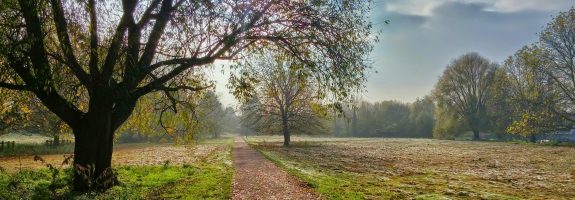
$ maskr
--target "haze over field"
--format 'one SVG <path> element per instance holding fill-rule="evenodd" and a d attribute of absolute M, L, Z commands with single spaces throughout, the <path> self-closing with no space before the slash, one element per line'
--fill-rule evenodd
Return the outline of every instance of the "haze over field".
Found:
<path fill-rule="evenodd" d="M 410 102 L 429 93 L 447 64 L 462 53 L 469 52 L 476 52 L 497 62 L 501 62 L 523 46 L 538 40 L 538 33 L 558 12 L 566 10 L 575 4 L 570 0 L 412 0 L 391 0 L 387 1 L 379 0 L 375 4 L 372 14 L 372 18 L 377 30 L 383 30 L 379 43 L 374 45 L 372 56 L 374 70 L 380 72 L 371 74 L 366 85 L 367 92 L 362 96 L 367 100 L 372 102 L 384 100 L 398 100 L 404 102 Z M 211 75 L 218 80 L 217 90 L 222 99 L 224 105 L 238 104 L 226 87 L 228 75 L 221 75 L 221 71 L 219 67 Z M 384 20 L 390 20 L 389 24 L 385 25 Z"/>

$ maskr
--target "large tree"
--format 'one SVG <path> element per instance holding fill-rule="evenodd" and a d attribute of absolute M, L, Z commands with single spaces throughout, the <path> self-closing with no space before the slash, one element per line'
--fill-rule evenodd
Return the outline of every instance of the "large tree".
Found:
<path fill-rule="evenodd" d="M 75 168 L 74 190 L 83 191 L 94 187 L 107 188 L 112 174 L 110 170 L 114 133 L 132 113 L 139 98 L 152 92 L 165 91 L 167 95 L 178 90 L 197 91 L 206 87 L 202 82 L 189 80 L 189 75 L 195 70 L 219 60 L 236 60 L 256 50 L 274 50 L 283 52 L 302 63 L 305 70 L 314 75 L 325 87 L 334 91 L 342 97 L 365 80 L 365 70 L 368 66 L 364 58 L 371 49 L 369 33 L 371 28 L 367 15 L 370 5 L 369 0 L 352 0 L 342 1 L 320 0 L 311 1 L 295 0 L 142 0 L 104 1 L 88 0 L 84 1 L 62 0 L 4 0 L 0 4 L 0 87 L 16 90 L 32 92 L 44 105 L 66 123 L 73 131 L 75 138 L 74 164 Z"/>
<path fill-rule="evenodd" d="M 449 65 L 440 78 L 435 88 L 434 93 L 436 99 L 439 107 L 444 107 L 450 109 L 465 121 L 470 129 L 473 133 L 473 140 L 480 140 L 479 132 L 485 124 L 486 116 L 486 105 L 490 98 L 489 91 L 492 84 L 497 65 L 482 57 L 476 53 L 467 53 L 456 59 Z"/>
<path fill-rule="evenodd" d="M 505 93 L 509 96 L 508 100 L 510 105 L 514 107 L 512 112 L 506 114 L 514 114 L 509 117 L 514 122 L 507 128 L 508 132 L 521 135 L 529 138 L 531 142 L 536 142 L 536 135 L 555 129 L 557 124 L 562 120 L 554 113 L 558 104 L 558 97 L 553 79 L 544 69 L 551 64 L 548 60 L 544 58 L 545 51 L 537 46 L 533 45 L 524 47 L 506 60 L 503 66 L 507 74 L 506 89 Z"/>
<path fill-rule="evenodd" d="M 545 63 L 538 66 L 539 70 L 546 73 L 552 80 L 554 85 L 558 91 L 559 99 L 556 103 L 561 107 L 560 113 L 566 120 L 575 121 L 575 6 L 568 11 L 559 13 L 546 27 L 540 34 L 540 40 L 537 46 L 541 49 L 538 56 L 532 59 L 542 59 Z"/>

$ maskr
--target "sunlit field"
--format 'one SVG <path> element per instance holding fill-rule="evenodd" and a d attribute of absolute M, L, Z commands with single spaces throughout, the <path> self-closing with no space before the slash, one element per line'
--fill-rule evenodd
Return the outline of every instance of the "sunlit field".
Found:
<path fill-rule="evenodd" d="M 113 165 L 118 175 L 119 185 L 115 186 L 103 193 L 76 194 L 72 192 L 69 183 L 72 177 L 70 165 L 62 164 L 65 158 L 65 154 L 39 155 L 45 162 L 35 159 L 33 155 L 21 156 L 8 156 L 0 157 L 0 199 L 58 199 L 62 198 L 89 199 L 194 199 L 228 199 L 230 194 L 232 173 L 231 158 L 231 138 L 206 140 L 193 145 L 153 144 L 119 144 L 113 155 Z M 56 179 L 51 179 L 54 171 L 49 169 L 46 164 L 54 165 L 56 172 Z"/>
<path fill-rule="evenodd" d="M 545 146 L 536 144 L 493 142 L 454 141 L 423 139 L 368 139 L 318 138 L 297 137 L 293 139 L 293 144 L 289 147 L 282 147 L 282 137 L 267 137 L 248 137 L 247 141 L 267 157 L 291 173 L 305 181 L 327 199 L 485 199 L 566 199 L 575 198 L 575 184 L 572 173 L 575 166 L 575 149 L 570 147 Z"/>

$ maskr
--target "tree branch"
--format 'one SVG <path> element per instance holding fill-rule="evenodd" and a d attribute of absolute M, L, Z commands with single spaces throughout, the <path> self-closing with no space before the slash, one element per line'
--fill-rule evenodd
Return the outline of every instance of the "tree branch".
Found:
<path fill-rule="evenodd" d="M 138 28 L 139 29 L 143 28 L 152 18 L 152 13 L 157 7 L 161 1 L 162 0 L 155 0 L 151 2 L 149 7 L 146 10 L 142 16 L 140 20 L 136 25 Z"/>
<path fill-rule="evenodd" d="M 64 11 L 61 5 L 61 0 L 51 0 L 52 10 L 54 14 L 54 18 L 53 19 L 56 27 L 57 35 L 59 40 L 60 46 L 64 54 L 66 61 L 67 65 L 76 76 L 83 84 L 89 88 L 91 87 L 91 81 L 88 75 L 82 68 L 74 54 L 69 35 L 68 34 L 68 25 L 64 16 Z"/>
<path fill-rule="evenodd" d="M 26 24 L 26 29 L 28 40 L 30 44 L 30 51 L 26 53 L 30 58 L 34 71 L 33 76 L 29 69 L 20 64 L 16 64 L 11 66 L 30 88 L 43 103 L 48 108 L 57 115 L 69 125 L 75 127 L 83 114 L 75 106 L 58 94 L 54 86 L 54 82 L 52 78 L 51 70 L 43 40 L 44 35 L 42 31 L 41 22 L 38 16 L 38 9 L 35 8 L 34 2 L 26 0 L 20 0 L 19 2 Z"/>
<path fill-rule="evenodd" d="M 141 57 L 138 63 L 139 68 L 143 69 L 149 65 L 152 61 L 156 52 L 157 47 L 160 39 L 164 31 L 170 16 L 171 11 L 173 10 L 172 5 L 172 0 L 163 0 L 158 16 L 145 47 Z"/>
<path fill-rule="evenodd" d="M 123 3 L 123 9 L 124 13 L 117 27 L 111 43 L 108 49 L 108 53 L 105 59 L 104 64 L 102 67 L 101 79 L 101 83 L 106 84 L 111 77 L 112 73 L 117 61 L 120 50 L 122 40 L 125 34 L 125 32 L 128 27 L 129 19 L 131 19 L 137 3 L 137 1 L 133 1 L 125 0 Z"/>
<path fill-rule="evenodd" d="M 24 85 L 12 84 L 10 83 L 0 82 L 0 88 L 4 88 L 12 90 L 28 91 L 32 91 L 31 90 L 28 86 Z"/>
<path fill-rule="evenodd" d="M 88 11 L 90 16 L 90 24 L 89 28 L 90 34 L 90 50 L 89 69 L 93 79 L 96 79 L 99 72 L 98 69 L 98 40 L 97 23 L 96 8 L 96 4 L 95 0 L 89 0 L 87 8 Z"/>
<path fill-rule="evenodd" d="M 170 87 L 162 85 L 157 87 L 158 90 L 160 90 L 172 92 L 183 90 L 195 91 L 199 91 L 204 90 L 209 88 L 214 87 L 214 84 L 209 84 L 211 85 L 200 87 L 192 87 L 183 85 L 174 87 Z"/>

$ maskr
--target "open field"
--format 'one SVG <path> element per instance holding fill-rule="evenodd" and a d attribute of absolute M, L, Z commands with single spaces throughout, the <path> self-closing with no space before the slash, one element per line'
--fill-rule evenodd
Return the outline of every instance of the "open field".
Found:
<path fill-rule="evenodd" d="M 575 182 L 571 173 L 575 168 L 575 148 L 493 142 L 448 141 L 423 139 L 354 139 L 332 138 L 293 138 L 292 147 L 281 147 L 281 137 L 248 137 L 249 143 L 270 159 L 308 183 L 327 199 L 485 199 L 575 199 Z"/>
<path fill-rule="evenodd" d="M 67 182 L 71 181 L 71 171 L 68 165 L 63 167 L 58 174 L 56 182 L 51 181 L 52 173 L 38 161 L 33 161 L 33 157 L 29 156 L 0 158 L 0 165 L 3 169 L 0 173 L 0 199 L 51 199 L 55 198 L 76 199 L 226 199 L 230 197 L 233 169 L 231 159 L 231 150 L 232 138 L 215 140 L 207 140 L 199 144 L 188 146 L 181 145 L 177 146 L 167 144 L 157 145 L 144 144 L 126 145 L 120 145 L 115 151 L 113 157 L 113 166 L 118 174 L 118 178 L 121 184 L 103 193 L 77 195 L 70 192 L 70 188 Z M 64 155 L 46 155 L 41 157 L 49 163 L 59 166 L 64 159 Z M 19 169 L 21 160 L 23 169 Z"/>

